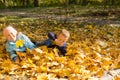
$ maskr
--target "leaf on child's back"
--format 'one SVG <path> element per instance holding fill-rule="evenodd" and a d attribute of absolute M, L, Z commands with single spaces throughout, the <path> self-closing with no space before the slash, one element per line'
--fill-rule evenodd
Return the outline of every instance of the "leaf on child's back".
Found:
<path fill-rule="evenodd" d="M 23 40 L 19 39 L 21 40 L 16 41 L 16 46 L 17 48 L 22 47 L 23 47 L 24 40 Z"/>

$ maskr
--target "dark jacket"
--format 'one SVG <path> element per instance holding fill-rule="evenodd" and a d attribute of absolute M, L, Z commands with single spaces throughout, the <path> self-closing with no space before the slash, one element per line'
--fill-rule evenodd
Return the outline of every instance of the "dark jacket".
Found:
<path fill-rule="evenodd" d="M 59 49 L 60 53 L 61 52 L 64 56 L 66 52 L 66 43 L 63 44 L 63 46 L 59 46 L 54 43 L 55 39 L 57 39 L 56 34 L 52 33 L 54 32 L 49 32 L 48 35 L 48 39 L 46 40 L 37 42 L 36 45 L 39 46 L 45 45 L 49 48 L 55 48 L 55 47 Z"/>

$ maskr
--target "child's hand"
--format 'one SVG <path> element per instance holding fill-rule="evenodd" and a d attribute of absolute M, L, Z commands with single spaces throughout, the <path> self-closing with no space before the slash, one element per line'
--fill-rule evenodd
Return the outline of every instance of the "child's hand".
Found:
<path fill-rule="evenodd" d="M 55 39 L 55 44 L 58 46 L 62 46 L 63 44 L 57 39 Z"/>
<path fill-rule="evenodd" d="M 19 63 L 20 61 L 20 59 L 18 57 L 15 61 L 15 63 Z"/>
<path fill-rule="evenodd" d="M 14 60 L 15 63 L 19 63 L 20 61 L 19 57 L 15 57 Z"/>

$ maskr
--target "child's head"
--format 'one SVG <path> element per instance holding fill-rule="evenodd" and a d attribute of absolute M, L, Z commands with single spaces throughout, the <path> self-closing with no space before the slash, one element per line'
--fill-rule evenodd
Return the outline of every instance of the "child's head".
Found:
<path fill-rule="evenodd" d="M 17 30 L 16 30 L 11 26 L 6 27 L 3 31 L 3 36 L 9 41 L 15 41 L 16 40 L 17 32 L 18 34 Z"/>
<path fill-rule="evenodd" d="M 57 34 L 56 45 L 61 46 L 68 41 L 68 40 L 70 36 L 69 30 L 68 32 L 66 29 L 63 29 Z"/>

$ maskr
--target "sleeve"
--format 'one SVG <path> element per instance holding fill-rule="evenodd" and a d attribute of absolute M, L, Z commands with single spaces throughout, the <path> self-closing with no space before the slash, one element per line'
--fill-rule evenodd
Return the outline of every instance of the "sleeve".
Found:
<path fill-rule="evenodd" d="M 36 47 L 27 36 L 23 34 L 22 36 L 23 36 L 24 43 L 26 47 L 27 48 L 32 49 L 36 48 Z"/>
<path fill-rule="evenodd" d="M 14 61 L 14 58 L 17 57 L 16 51 L 14 49 L 14 45 L 10 45 L 8 42 L 6 45 L 6 51 L 9 53 L 10 57 L 11 60 Z"/>
<path fill-rule="evenodd" d="M 46 40 L 42 40 L 40 41 L 36 41 L 35 43 L 36 47 L 37 47 L 41 46 L 46 45 Z"/>
<path fill-rule="evenodd" d="M 45 45 L 47 46 L 51 46 L 52 45 L 52 41 L 50 40 L 55 40 L 55 34 L 51 32 L 49 32 L 48 35 L 48 39 L 39 41 L 34 42 L 36 46 L 37 47 Z"/>
<path fill-rule="evenodd" d="M 56 38 L 55 39 L 55 34 L 51 32 L 50 33 L 49 31 L 48 36 L 51 40 L 55 40 Z"/>
<path fill-rule="evenodd" d="M 12 61 L 16 61 L 14 60 L 18 57 L 15 51 L 12 51 L 8 53 L 10 54 L 10 58 Z"/>
<path fill-rule="evenodd" d="M 59 49 L 63 56 L 64 55 L 65 57 L 66 51 L 66 47 L 63 47 L 59 48 Z"/>
<path fill-rule="evenodd" d="M 66 50 L 66 42 L 64 45 L 58 48 L 62 54 L 62 55 L 66 56 L 65 55 L 67 51 Z"/>
<path fill-rule="evenodd" d="M 51 46 L 52 44 L 51 39 L 50 38 L 46 40 L 45 43 L 46 46 Z"/>

